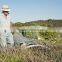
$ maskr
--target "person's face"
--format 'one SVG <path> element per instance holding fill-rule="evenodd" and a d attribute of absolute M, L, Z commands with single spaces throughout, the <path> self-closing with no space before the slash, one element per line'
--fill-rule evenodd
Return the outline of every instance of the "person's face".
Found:
<path fill-rule="evenodd" d="M 3 11 L 3 13 L 6 17 L 9 13 L 8 11 Z"/>

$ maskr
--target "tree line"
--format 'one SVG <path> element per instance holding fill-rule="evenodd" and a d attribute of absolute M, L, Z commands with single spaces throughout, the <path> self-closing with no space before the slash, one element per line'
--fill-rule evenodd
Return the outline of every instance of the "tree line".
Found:
<path fill-rule="evenodd" d="M 53 27 L 62 27 L 62 20 L 57 20 L 50 19 L 46 20 L 40 20 L 28 22 L 24 23 L 18 22 L 14 23 L 13 25 L 17 27 L 26 26 L 40 26 Z"/>

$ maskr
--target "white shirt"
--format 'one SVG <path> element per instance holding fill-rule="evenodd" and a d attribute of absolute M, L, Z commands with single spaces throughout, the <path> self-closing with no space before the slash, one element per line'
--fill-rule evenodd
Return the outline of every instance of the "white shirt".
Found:
<path fill-rule="evenodd" d="M 11 32 L 10 25 L 10 21 L 11 19 L 9 15 L 8 15 L 6 19 L 3 13 L 0 17 L 0 31 L 2 32 L 6 31 L 7 32 Z"/>

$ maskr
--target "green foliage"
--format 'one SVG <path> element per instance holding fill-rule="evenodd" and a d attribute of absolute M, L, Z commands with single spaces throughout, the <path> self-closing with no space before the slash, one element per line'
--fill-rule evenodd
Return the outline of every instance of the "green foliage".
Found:
<path fill-rule="evenodd" d="M 48 42 L 50 44 L 54 44 L 58 42 L 59 41 L 61 40 L 58 40 L 58 38 L 61 39 L 59 36 L 60 36 L 60 33 L 47 31 L 42 31 L 44 32 L 39 32 L 41 37 L 43 38 L 46 43 Z"/>
<path fill-rule="evenodd" d="M 26 30 L 26 32 L 25 36 L 31 38 L 36 39 L 42 43 L 43 42 L 50 44 L 53 44 L 58 45 L 62 44 L 62 33 L 57 32 L 53 31 L 45 30 Z M 38 40 L 38 37 L 40 37 L 40 40 Z"/>
<path fill-rule="evenodd" d="M 50 40 L 51 38 L 55 39 L 58 35 L 59 34 L 55 32 L 51 32 L 46 31 L 42 32 L 38 32 L 41 34 L 39 35 L 45 38 L 45 40 Z"/>
<path fill-rule="evenodd" d="M 36 31 L 32 30 L 26 30 L 26 35 L 25 36 L 29 38 L 32 38 L 37 39 Z"/>

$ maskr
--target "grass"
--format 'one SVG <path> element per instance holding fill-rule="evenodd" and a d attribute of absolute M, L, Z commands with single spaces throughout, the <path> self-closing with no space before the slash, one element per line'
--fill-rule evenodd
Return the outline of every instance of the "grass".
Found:
<path fill-rule="evenodd" d="M 20 46 L 16 48 L 13 47 L 13 48 L 0 49 L 0 62 L 62 62 L 62 51 L 60 47 L 60 49 L 56 46 L 49 46 L 48 45 L 49 49 L 37 49 L 39 48 L 33 49 L 23 49 L 22 47 L 22 50 Z"/>
<path fill-rule="evenodd" d="M 42 45 L 48 46 L 48 49 L 40 48 L 42 47 L 36 48 L 25 49 L 22 47 L 21 49 L 21 46 L 10 48 L 0 48 L 0 62 L 62 62 L 62 33 L 60 33 L 52 31 L 50 33 L 49 29 L 48 31 L 40 31 L 42 30 L 38 31 L 32 31 L 28 30 L 27 32 L 26 30 L 25 36 L 31 38 L 33 38 L 37 40 L 39 44 L 44 44 Z M 38 38 L 39 37 L 42 39 L 38 40 Z"/>

